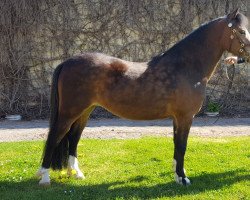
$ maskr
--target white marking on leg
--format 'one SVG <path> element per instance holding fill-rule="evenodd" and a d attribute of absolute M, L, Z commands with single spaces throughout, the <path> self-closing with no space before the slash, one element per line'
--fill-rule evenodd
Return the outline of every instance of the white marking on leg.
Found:
<path fill-rule="evenodd" d="M 179 177 L 177 173 L 175 172 L 174 176 L 176 183 L 183 185 L 181 184 L 183 184 L 182 181 L 182 177 Z"/>
<path fill-rule="evenodd" d="M 39 185 L 45 185 L 43 186 L 50 185 L 50 181 L 49 170 L 50 169 L 46 168 L 41 167 L 36 174 L 38 177 L 41 177 L 41 180 L 39 181 Z"/>
<path fill-rule="evenodd" d="M 85 177 L 79 168 L 78 163 L 78 161 L 76 157 L 70 155 L 69 157 L 68 164 L 68 173 L 69 175 L 73 175 L 78 179 L 84 179 Z"/>
<path fill-rule="evenodd" d="M 181 184 L 179 185 L 183 185 L 183 178 L 185 181 L 185 185 L 191 185 L 191 184 L 190 180 L 186 177 L 185 178 L 179 177 L 177 173 L 175 171 L 175 175 L 174 175 L 176 183 Z"/>
<path fill-rule="evenodd" d="M 182 177 L 179 177 L 176 172 L 177 161 L 174 159 L 173 158 L 173 162 L 172 169 L 173 167 L 175 181 L 179 184 L 182 184 Z"/>
<path fill-rule="evenodd" d="M 186 177 L 183 179 L 186 181 L 186 185 L 190 185 L 191 184 L 190 180 Z"/>
<path fill-rule="evenodd" d="M 174 159 L 173 160 L 173 165 L 172 163 L 173 172 L 176 172 L 177 161 Z"/>
<path fill-rule="evenodd" d="M 174 159 L 173 160 L 173 164 L 172 167 L 173 165 L 174 177 L 175 181 L 179 184 L 183 185 L 182 179 L 183 179 L 182 177 L 178 176 L 178 174 L 176 172 L 177 161 Z M 190 180 L 186 177 L 185 176 L 184 181 L 185 179 L 186 185 L 190 185 L 191 184 Z M 186 170 L 184 169 L 183 168 L 184 174 L 186 174 Z"/>

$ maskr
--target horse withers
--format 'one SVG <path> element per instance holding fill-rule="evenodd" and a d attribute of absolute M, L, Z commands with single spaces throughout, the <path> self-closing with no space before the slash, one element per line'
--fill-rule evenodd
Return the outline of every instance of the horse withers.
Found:
<path fill-rule="evenodd" d="M 201 26 L 164 53 L 155 57 L 151 61 L 142 63 L 130 62 L 98 53 L 85 53 L 67 60 L 59 65 L 55 70 L 53 77 L 51 95 L 51 109 L 49 133 L 44 150 L 42 165 L 37 174 L 41 176 L 40 185 L 50 185 L 49 168 L 57 169 L 68 168 L 69 175 L 73 175 L 77 178 L 85 178 L 79 167 L 77 157 L 77 145 L 90 114 L 96 106 L 101 106 L 118 116 L 129 119 L 138 120 L 146 120 L 161 119 L 169 117 L 173 119 L 174 139 L 174 159 L 173 166 L 176 182 L 185 185 L 191 184 L 184 170 L 184 159 L 189 131 L 195 114 L 200 110 L 204 99 L 206 86 L 214 71 L 224 51 L 228 51 L 249 60 L 250 50 L 250 36 L 247 29 L 248 19 L 236 10 L 225 16 L 214 20 Z"/>

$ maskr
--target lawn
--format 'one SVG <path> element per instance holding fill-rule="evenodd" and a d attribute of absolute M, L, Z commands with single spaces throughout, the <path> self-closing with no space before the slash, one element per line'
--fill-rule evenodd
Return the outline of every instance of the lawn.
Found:
<path fill-rule="evenodd" d="M 0 199 L 19 199 L 56 199 L 60 200 L 67 199 L 203 199 L 250 199 L 250 137 L 212 138 L 206 138 L 190 137 L 186 157 L 186 167 L 188 175 L 192 182 L 192 185 L 187 187 L 178 185 L 173 181 L 172 164 L 173 147 L 172 138 L 165 138 L 161 137 L 155 138 L 148 137 L 148 138 L 125 140 L 101 140 L 87 139 L 81 140 L 78 149 L 81 168 L 85 173 L 86 180 L 76 180 L 67 177 L 59 172 L 55 172 L 51 173 L 52 183 L 51 187 L 45 188 L 38 186 L 38 180 L 34 175 L 40 164 L 40 157 L 42 152 L 43 142 L 22 142 L 0 143 Z"/>

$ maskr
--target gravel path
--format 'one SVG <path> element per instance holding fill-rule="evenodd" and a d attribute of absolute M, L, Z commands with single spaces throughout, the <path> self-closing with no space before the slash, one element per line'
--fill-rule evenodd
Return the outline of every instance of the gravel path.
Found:
<path fill-rule="evenodd" d="M 121 139 L 132 138 L 137 138 L 145 136 L 172 136 L 173 133 L 172 128 L 172 121 L 168 119 L 168 120 L 140 121 L 132 121 L 120 119 L 101 119 L 99 120 L 89 120 L 87 126 L 82 134 L 82 138 L 93 138 L 108 139 L 117 138 Z M 191 136 L 211 137 L 234 136 L 250 136 L 250 118 L 220 118 L 216 122 L 217 118 L 206 118 L 195 118 L 193 125 L 190 132 Z M 0 123 L 0 142 L 14 141 L 42 140 L 46 139 L 48 128 L 48 121 L 39 120 L 33 121 L 14 121 L 2 120 Z"/>

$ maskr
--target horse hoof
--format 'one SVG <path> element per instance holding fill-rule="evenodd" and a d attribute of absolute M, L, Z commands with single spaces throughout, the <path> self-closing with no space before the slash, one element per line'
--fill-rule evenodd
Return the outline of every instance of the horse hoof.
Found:
<path fill-rule="evenodd" d="M 85 178 L 84 174 L 80 171 L 78 171 L 76 172 L 71 174 L 77 179 L 85 179 Z"/>
<path fill-rule="evenodd" d="M 180 184 L 181 185 L 185 185 L 186 186 L 191 185 L 191 184 L 190 180 L 186 177 L 185 178 L 181 177 L 179 177 L 175 172 L 175 179 L 176 183 Z"/>
<path fill-rule="evenodd" d="M 82 174 L 78 174 L 74 177 L 77 179 L 85 179 L 85 176 Z"/>
<path fill-rule="evenodd" d="M 186 177 L 184 178 L 182 178 L 182 184 L 186 186 L 192 185 L 191 184 L 190 180 Z"/>
<path fill-rule="evenodd" d="M 79 170 L 78 171 L 73 169 L 69 169 L 68 172 L 68 176 L 72 176 L 76 178 L 77 179 L 85 179 L 85 177 L 83 173 Z"/>
<path fill-rule="evenodd" d="M 39 186 L 46 187 L 50 186 L 51 184 L 51 183 L 47 181 L 48 182 L 39 181 Z"/>

